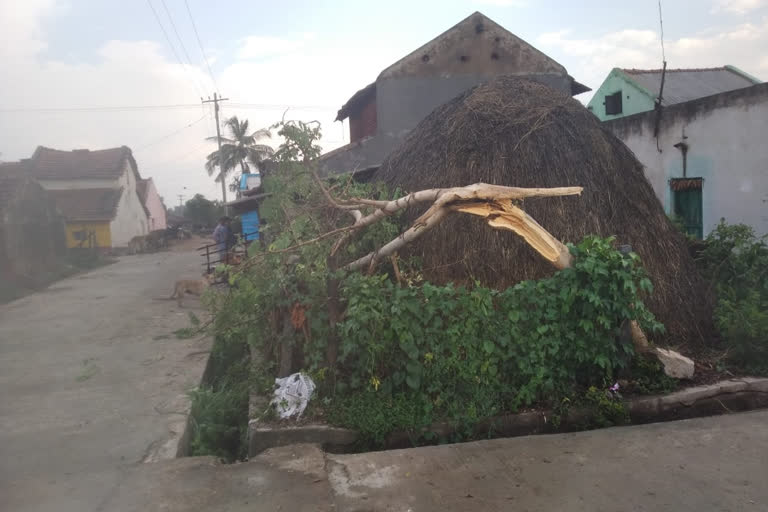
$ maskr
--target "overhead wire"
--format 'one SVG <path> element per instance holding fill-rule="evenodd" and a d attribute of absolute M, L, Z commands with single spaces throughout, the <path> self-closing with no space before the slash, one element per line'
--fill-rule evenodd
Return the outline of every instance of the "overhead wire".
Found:
<path fill-rule="evenodd" d="M 203 116 L 196 120 L 170 133 L 159 138 L 154 141 L 135 148 L 135 151 L 139 151 L 153 146 L 158 144 L 168 139 L 205 119 L 207 116 L 205 113 Z"/>
<path fill-rule="evenodd" d="M 189 76 L 191 82 L 197 94 L 201 97 L 205 94 L 200 89 L 198 83 L 194 81 L 191 72 L 187 68 L 179 56 L 174 45 L 172 43 L 165 28 L 162 23 L 158 14 L 151 1 L 152 0 L 147 0 L 147 2 L 152 11 L 156 21 L 162 32 L 171 50 L 177 61 Z"/>
<path fill-rule="evenodd" d="M 201 108 L 199 103 L 191 104 L 124 105 L 114 106 L 86 106 L 64 107 L 0 107 L 0 113 L 28 113 L 83 112 L 116 112 L 166 110 L 180 109 Z M 228 103 L 230 107 L 248 110 L 279 111 L 285 110 L 288 105 L 282 104 L 260 104 L 238 103 Z M 336 110 L 335 107 L 325 106 L 299 106 L 290 106 L 290 110 L 304 110 L 331 111 Z"/>
<path fill-rule="evenodd" d="M 178 31 L 172 15 L 167 6 L 165 0 L 161 0 L 161 3 L 165 11 L 169 21 L 178 41 L 186 60 L 190 67 L 194 69 L 195 65 L 193 64 L 181 37 Z M 204 89 L 204 87 L 201 88 Z"/>
<path fill-rule="evenodd" d="M 213 84 L 216 91 L 219 92 L 219 88 L 218 87 L 211 68 L 198 32 L 196 24 L 187 0 L 184 1 L 197 42 L 202 56 L 207 68 L 208 72 Z"/>

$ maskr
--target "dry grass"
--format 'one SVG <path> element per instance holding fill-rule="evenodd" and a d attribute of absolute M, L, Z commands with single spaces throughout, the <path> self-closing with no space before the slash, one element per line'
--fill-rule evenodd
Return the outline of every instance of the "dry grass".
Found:
<path fill-rule="evenodd" d="M 539 83 L 511 77 L 502 77 L 472 89 L 435 110 L 412 131 L 408 139 L 388 157 L 374 178 L 407 192 L 426 188 L 462 186 L 478 182 L 519 187 L 584 186 L 583 196 L 526 200 L 523 208 L 556 237 L 565 242 L 579 242 L 585 235 L 616 236 L 618 244 L 630 244 L 640 256 L 654 284 L 654 293 L 648 300 L 650 308 L 668 329 L 668 344 L 702 346 L 712 331 L 712 304 L 681 236 L 670 223 L 634 155 L 579 102 Z M 514 234 L 490 229 L 479 220 L 455 215 L 423 238 L 409 251 L 422 258 L 427 278 L 436 283 L 477 281 L 501 289 L 526 279 L 536 279 L 552 274 L 554 270 Z M 421 212 L 411 211 L 411 220 Z"/>

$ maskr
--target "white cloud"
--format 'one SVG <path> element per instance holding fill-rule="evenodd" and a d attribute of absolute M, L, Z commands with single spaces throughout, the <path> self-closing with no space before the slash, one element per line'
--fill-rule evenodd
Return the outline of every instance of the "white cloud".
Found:
<path fill-rule="evenodd" d="M 45 57 L 46 41 L 40 22 L 46 16 L 54 16 L 57 8 L 52 0 L 34 0 L 10 7 L 11 2 L 0 0 L 0 56 L 4 65 L 0 87 L 0 109 L 18 109 L 14 112 L 0 112 L 0 152 L 4 161 L 29 157 L 38 144 L 62 149 L 87 148 L 95 149 L 125 145 L 133 147 L 142 175 L 152 177 L 169 205 L 177 203 L 175 194 L 191 195 L 200 191 L 209 197 L 220 198 L 220 189 L 204 171 L 205 156 L 216 148 L 215 143 L 203 140 L 215 133 L 215 124 L 208 118 L 186 127 L 212 111 L 211 105 L 197 107 L 200 87 L 212 90 L 206 69 L 181 65 L 169 56 L 162 42 L 106 40 L 87 62 L 53 59 Z M 245 38 L 236 61 L 223 69 L 216 77 L 220 90 L 231 100 L 222 104 L 222 119 L 234 115 L 249 119 L 253 128 L 266 127 L 280 119 L 286 106 L 294 107 L 288 112 L 288 119 L 321 120 L 324 132 L 323 146 L 330 150 L 346 141 L 348 128 L 334 121 L 337 109 L 358 89 L 373 80 L 381 69 L 408 51 L 391 44 L 385 48 L 367 43 L 351 48 L 318 48 L 310 43 L 312 34 L 301 34 L 293 40 Z M 171 104 L 193 104 L 192 108 L 114 112 L 33 111 L 39 107 L 54 108 Z M 302 109 L 296 105 L 316 107 Z"/>
<path fill-rule="evenodd" d="M 768 6 L 768 0 L 715 0 L 712 10 L 713 13 L 721 12 L 723 11 L 742 15 L 756 9 Z"/>
<path fill-rule="evenodd" d="M 237 58 L 245 60 L 252 59 L 259 59 L 267 57 L 272 57 L 281 55 L 292 54 L 301 49 L 310 41 L 314 38 L 314 34 L 308 33 L 296 38 L 283 38 L 268 36 L 248 36 L 242 40 L 242 44 L 237 54 Z"/>
<path fill-rule="evenodd" d="M 662 59 L 659 35 L 650 30 L 622 30 L 591 39 L 575 37 L 568 30 L 544 34 L 537 39 L 537 45 L 544 51 L 563 63 L 576 78 L 594 89 L 599 86 L 612 68 L 661 68 Z M 768 17 L 757 23 L 744 23 L 717 32 L 711 31 L 697 35 L 665 41 L 666 58 L 669 68 L 713 67 L 731 64 L 762 79 L 768 78 L 768 58 L 760 58 L 768 53 Z M 589 96 L 585 95 L 579 99 L 587 100 Z"/>

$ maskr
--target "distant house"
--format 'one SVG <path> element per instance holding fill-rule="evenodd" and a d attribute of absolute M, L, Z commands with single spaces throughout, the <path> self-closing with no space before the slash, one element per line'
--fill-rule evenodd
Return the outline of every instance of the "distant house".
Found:
<path fill-rule="evenodd" d="M 138 180 L 137 187 L 138 193 L 141 200 L 148 213 L 149 232 L 157 230 L 166 229 L 167 225 L 167 212 L 162 200 L 157 191 L 152 178 L 147 178 Z"/>
<path fill-rule="evenodd" d="M 600 120 L 605 121 L 652 110 L 660 91 L 662 74 L 662 69 L 648 70 L 614 68 L 607 77 L 589 102 L 588 107 Z M 760 81 L 735 67 L 728 65 L 719 68 L 688 69 L 667 69 L 665 73 L 662 106 L 668 106 L 750 86 L 760 83 Z"/>
<path fill-rule="evenodd" d="M 374 168 L 400 143 L 413 128 L 435 108 L 470 88 L 499 75 L 508 74 L 536 80 L 570 95 L 575 95 L 591 90 L 570 76 L 563 66 L 479 12 L 475 13 L 382 71 L 374 82 L 355 93 L 340 109 L 336 121 L 349 120 L 350 144 L 325 154 L 320 159 L 320 169 L 324 174 Z"/>
<path fill-rule="evenodd" d="M 29 159 L 22 161 L 29 175 L 34 178 L 51 193 L 67 221 L 67 240 L 69 247 L 76 247 L 95 242 L 98 247 L 105 248 L 125 247 L 134 236 L 146 234 L 150 229 L 149 220 L 151 213 L 139 196 L 138 187 L 141 180 L 135 159 L 127 146 L 102 150 L 81 149 L 70 151 L 63 151 L 40 146 Z"/>
<path fill-rule="evenodd" d="M 33 179 L 25 173 L 22 164 L 18 163 L 0 163 L 0 288 L 11 285 L 34 286 L 48 281 L 49 274 L 56 272 L 65 259 L 66 250 L 64 220 L 48 193 Z"/>
<path fill-rule="evenodd" d="M 640 113 L 608 121 L 603 124 L 623 141 L 644 165 L 646 175 L 667 212 L 680 218 L 690 234 L 700 237 L 706 236 L 722 218 L 731 223 L 744 223 L 753 227 L 758 234 L 768 234 L 768 118 L 768 83 L 754 85 L 677 103 L 662 108 L 660 114 L 654 111 Z"/>

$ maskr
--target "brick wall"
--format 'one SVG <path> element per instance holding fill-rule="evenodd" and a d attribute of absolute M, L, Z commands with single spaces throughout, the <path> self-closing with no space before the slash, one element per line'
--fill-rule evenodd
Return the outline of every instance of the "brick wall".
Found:
<path fill-rule="evenodd" d="M 349 117 L 350 129 L 350 142 L 355 142 L 365 137 L 375 135 L 377 130 L 376 94 L 370 96 L 366 104 L 356 112 Z"/>

